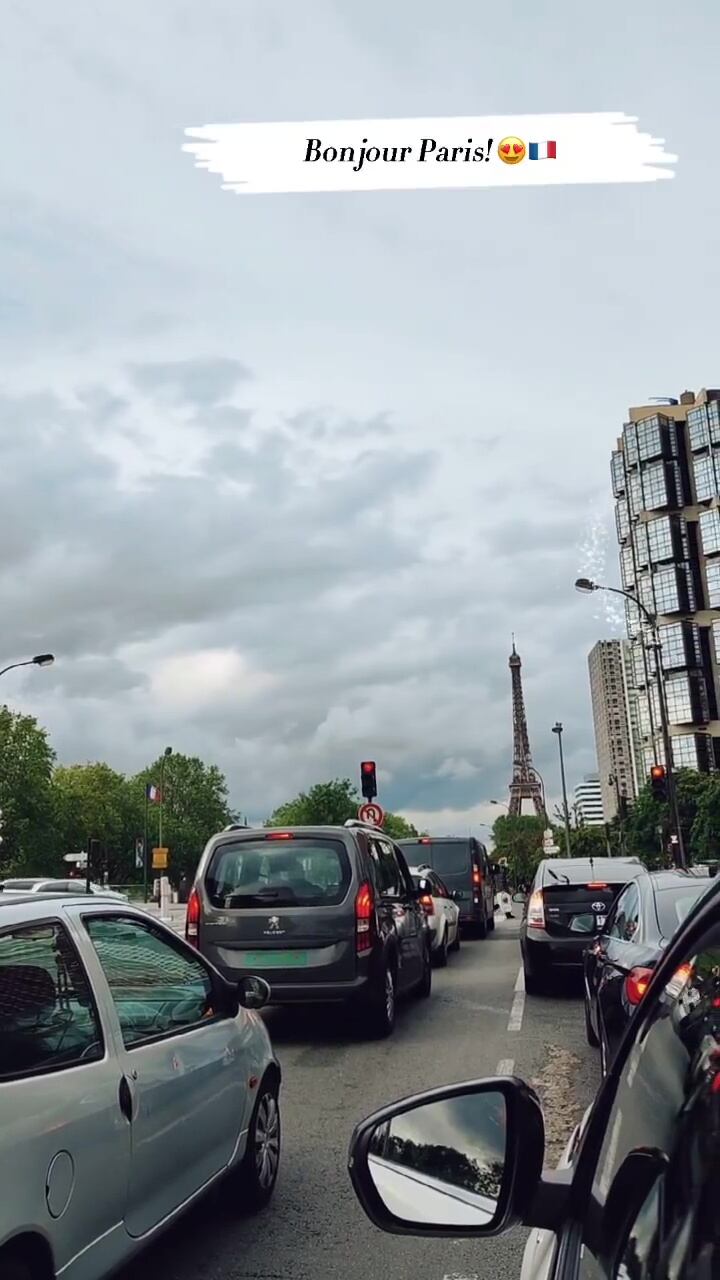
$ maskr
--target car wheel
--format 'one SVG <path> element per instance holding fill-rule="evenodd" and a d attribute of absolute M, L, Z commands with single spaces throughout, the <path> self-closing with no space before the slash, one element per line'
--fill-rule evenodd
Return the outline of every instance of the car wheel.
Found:
<path fill-rule="evenodd" d="M 259 1209 L 268 1204 L 274 1191 L 279 1169 L 281 1146 L 281 1128 L 278 1083 L 267 1076 L 262 1082 L 249 1127 L 246 1151 L 235 1180 L 240 1186 L 241 1208 Z"/>
<path fill-rule="evenodd" d="M 545 979 L 540 977 L 535 970 L 530 969 L 525 965 L 523 971 L 525 992 L 529 995 L 540 995 L 545 992 L 547 984 Z"/>
<path fill-rule="evenodd" d="M 483 939 L 487 938 L 488 928 L 488 920 L 484 912 L 477 925 L 477 934 L 478 938 Z"/>
<path fill-rule="evenodd" d="M 425 949 L 423 976 L 417 989 L 417 993 L 420 998 L 427 998 L 431 995 L 432 987 L 432 962 L 430 948 L 428 945 Z"/>
<path fill-rule="evenodd" d="M 461 945 L 461 931 L 459 923 L 458 923 L 456 931 L 456 936 L 451 948 L 452 952 L 459 952 Z"/>
<path fill-rule="evenodd" d="M 2 1276 L 2 1280 L 33 1280 L 33 1274 L 29 1266 L 22 1260 L 11 1254 L 5 1255 L 0 1252 L 0 1273 Z"/>
<path fill-rule="evenodd" d="M 495 927 L 495 923 L 496 923 L 494 914 L 489 916 L 487 920 L 487 927 L 490 932 L 494 931 Z"/>
<path fill-rule="evenodd" d="M 591 1018 L 590 1003 L 586 992 L 584 999 L 584 1005 L 585 1027 L 587 1043 L 594 1048 L 599 1048 L 599 1039 L 593 1027 Z"/>
<path fill-rule="evenodd" d="M 448 962 L 448 949 L 447 930 L 446 928 L 443 938 L 442 944 L 432 952 L 432 956 L 436 967 L 443 968 L 447 966 Z"/>
<path fill-rule="evenodd" d="M 388 962 L 384 969 L 382 977 L 370 1002 L 366 1009 L 366 1023 L 370 1034 L 376 1038 L 387 1038 L 394 1032 L 396 1017 L 396 979 L 393 967 Z"/>

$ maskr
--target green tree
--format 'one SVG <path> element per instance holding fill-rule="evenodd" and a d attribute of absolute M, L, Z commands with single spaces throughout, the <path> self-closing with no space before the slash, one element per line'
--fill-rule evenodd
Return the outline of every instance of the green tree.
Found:
<path fill-rule="evenodd" d="M 279 806 L 265 822 L 267 827 L 288 826 L 342 825 L 347 821 L 356 817 L 362 799 L 350 779 L 344 778 L 316 784 L 306 792 L 301 792 L 296 798 Z M 387 812 L 385 816 L 384 829 L 388 835 L 395 839 L 413 838 L 419 834 L 415 827 L 401 816 Z"/>
<path fill-rule="evenodd" d="M 210 836 L 223 829 L 231 820 L 226 778 L 216 765 L 208 765 L 198 758 L 174 753 L 164 761 L 163 844 L 170 849 L 170 864 L 168 869 L 172 879 L 177 880 L 184 874 L 192 878 L 201 854 Z M 134 777 L 130 782 L 137 835 L 143 832 L 145 787 L 149 784 L 160 785 L 162 771 L 160 759 Z M 149 807 L 149 846 L 157 845 L 159 837 L 159 806 L 152 803 Z"/>
<path fill-rule="evenodd" d="M 126 883 L 134 878 L 134 837 L 141 832 L 137 825 L 137 808 L 131 788 L 126 778 L 103 762 L 59 766 L 54 772 L 52 785 L 55 828 L 63 854 L 87 849 L 89 838 L 100 840 L 102 865 L 91 869 L 91 875 L 98 880 L 106 872 L 111 883 Z"/>
<path fill-rule="evenodd" d="M 494 849 L 493 860 L 497 862 L 501 858 L 506 858 L 511 882 L 517 884 L 531 881 L 542 855 L 543 836 L 546 825 L 544 818 L 533 815 L 522 815 L 518 816 L 502 815 L 495 822 L 493 828 Z"/>
<path fill-rule="evenodd" d="M 570 840 L 571 856 L 579 858 L 593 858 L 604 857 L 608 856 L 607 841 L 604 827 L 581 825 L 570 830 Z M 558 833 L 556 841 L 564 851 L 564 833 Z"/>
<path fill-rule="evenodd" d="M 6 705 L 0 711 L 0 833 L 2 837 L 0 848 L 0 863 L 4 873 L 52 874 L 56 866 L 57 848 L 53 833 L 51 781 L 54 753 L 48 742 L 46 731 L 39 726 L 35 718 L 10 711 Z"/>

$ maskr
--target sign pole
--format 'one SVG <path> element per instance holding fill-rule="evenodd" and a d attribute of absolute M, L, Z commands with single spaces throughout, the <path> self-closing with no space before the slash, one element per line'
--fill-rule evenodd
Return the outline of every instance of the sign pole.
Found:
<path fill-rule="evenodd" d="M 149 842 L 148 835 L 148 786 L 146 783 L 145 788 L 144 815 L 144 834 L 143 857 L 143 885 L 144 901 L 147 905 L 148 899 L 148 846 Z"/>

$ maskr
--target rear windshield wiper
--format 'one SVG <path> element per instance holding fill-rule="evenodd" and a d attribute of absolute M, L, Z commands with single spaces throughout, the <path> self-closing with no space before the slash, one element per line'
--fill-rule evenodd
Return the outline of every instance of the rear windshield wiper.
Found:
<path fill-rule="evenodd" d="M 563 873 L 562 873 L 561 877 L 555 873 L 552 868 L 548 867 L 546 869 L 549 875 L 550 875 L 559 883 L 564 883 L 568 885 L 571 883 L 569 877 Z"/>

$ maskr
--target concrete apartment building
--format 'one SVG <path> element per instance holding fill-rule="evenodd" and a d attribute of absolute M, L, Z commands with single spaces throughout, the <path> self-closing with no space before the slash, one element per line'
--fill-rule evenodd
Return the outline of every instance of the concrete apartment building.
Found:
<path fill-rule="evenodd" d="M 657 617 L 675 767 L 706 771 L 720 768 L 720 390 L 705 390 L 698 393 L 684 392 L 677 400 L 632 408 L 611 460 L 622 583 Z M 655 656 L 641 613 L 628 601 L 625 615 L 631 644 L 632 676 L 639 693 L 639 729 L 642 741 L 639 775 L 644 782 L 653 763 L 664 761 Z"/>
<path fill-rule="evenodd" d="M 575 811 L 578 824 L 588 826 L 604 826 L 605 818 L 602 800 L 600 778 L 598 774 L 585 775 L 584 780 L 576 786 L 574 794 Z"/>
<path fill-rule="evenodd" d="M 631 647 L 628 641 L 614 639 L 597 642 L 588 656 L 591 696 L 602 807 L 606 822 L 611 820 L 618 814 L 620 797 L 625 797 L 629 805 L 634 801 L 641 785 L 642 751 L 639 728 L 638 692 L 635 686 Z"/>

